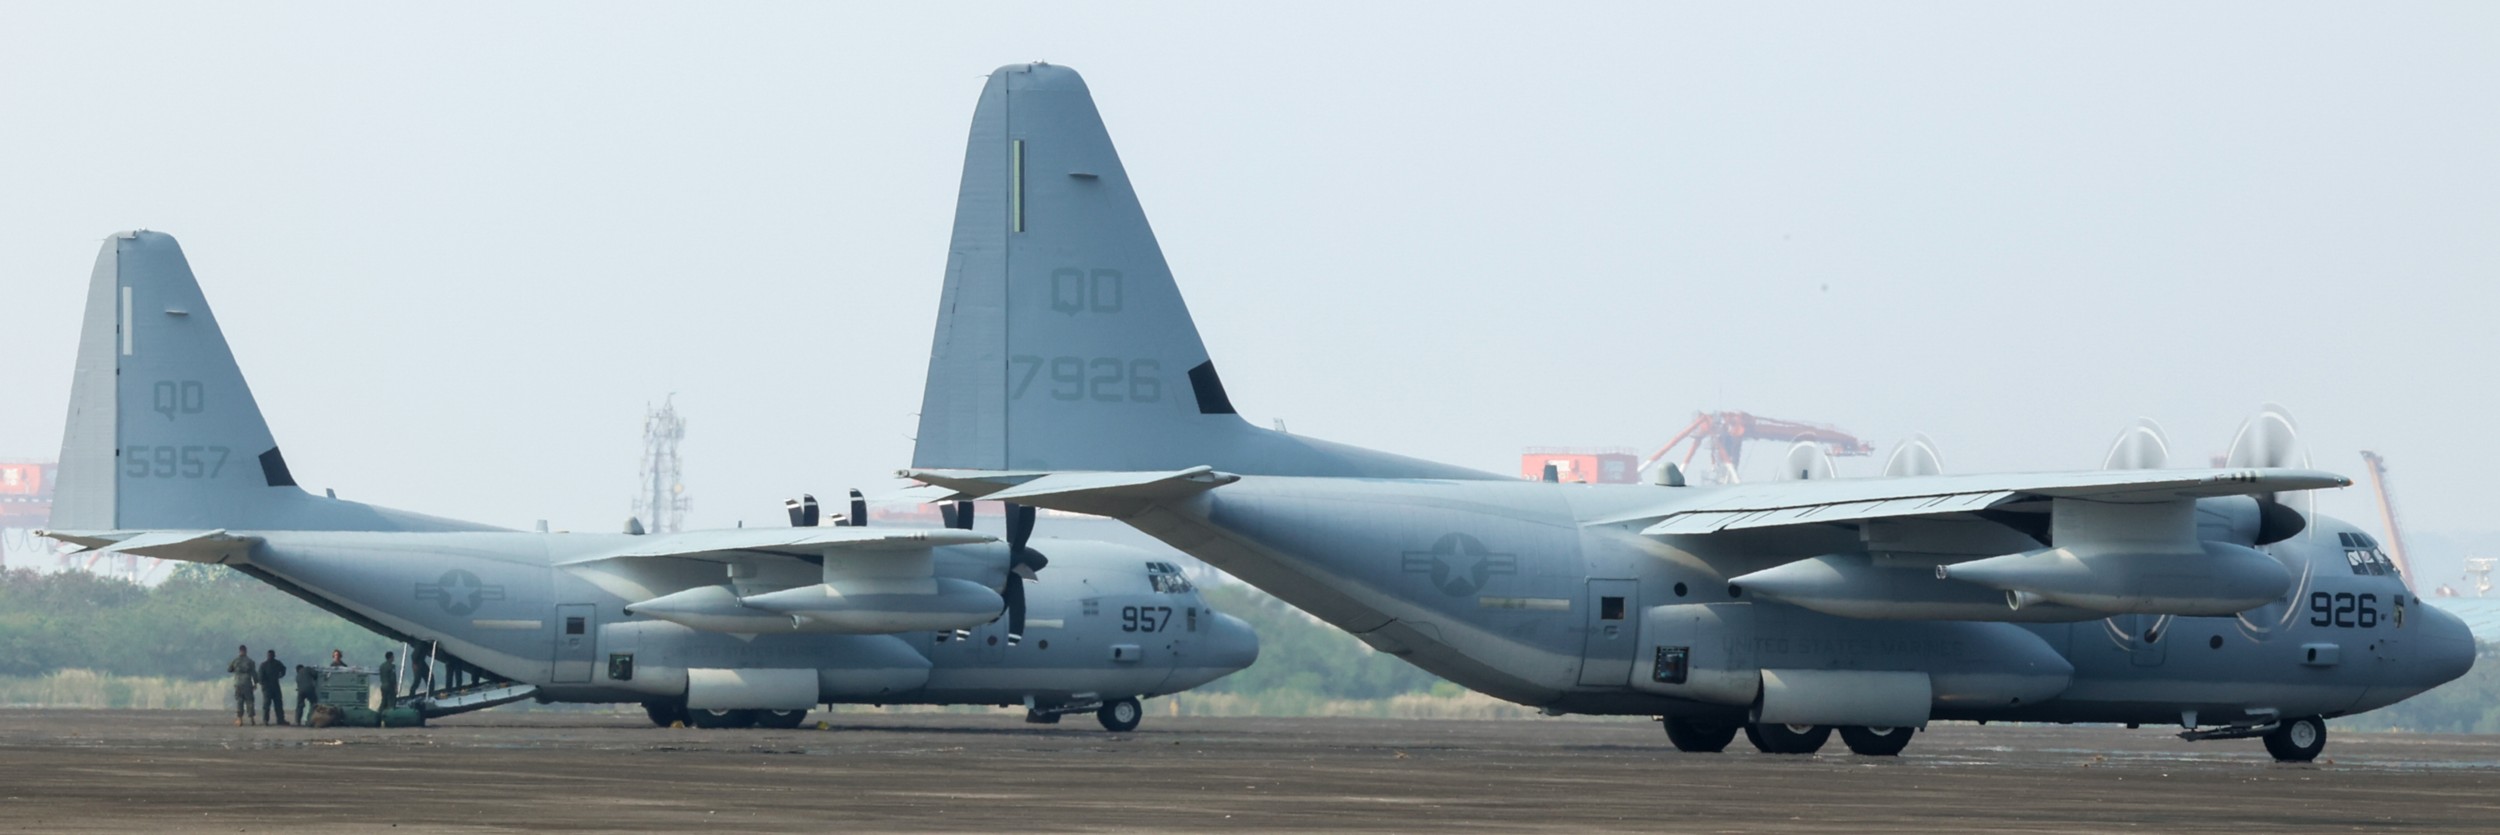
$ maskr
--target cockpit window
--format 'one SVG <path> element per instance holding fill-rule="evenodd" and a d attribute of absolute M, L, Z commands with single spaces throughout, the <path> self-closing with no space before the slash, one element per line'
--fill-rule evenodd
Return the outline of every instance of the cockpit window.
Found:
<path fill-rule="evenodd" d="M 1156 593 L 1181 594 L 1194 591 L 1194 586 L 1180 571 L 1178 567 L 1168 562 L 1160 561 L 1149 561 L 1146 565 L 1151 586 Z"/>
<path fill-rule="evenodd" d="M 2345 550 L 2349 566 L 2354 574 L 2369 576 L 2401 576 L 2391 559 L 2371 541 L 2364 536 L 2358 536 L 2353 546 Z"/>

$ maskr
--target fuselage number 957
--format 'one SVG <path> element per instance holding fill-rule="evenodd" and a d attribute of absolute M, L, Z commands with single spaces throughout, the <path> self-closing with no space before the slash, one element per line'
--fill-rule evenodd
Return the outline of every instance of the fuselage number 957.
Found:
<path fill-rule="evenodd" d="M 1122 609 L 1122 632 L 1159 632 L 1169 625 L 1173 609 L 1167 606 L 1129 606 Z"/>

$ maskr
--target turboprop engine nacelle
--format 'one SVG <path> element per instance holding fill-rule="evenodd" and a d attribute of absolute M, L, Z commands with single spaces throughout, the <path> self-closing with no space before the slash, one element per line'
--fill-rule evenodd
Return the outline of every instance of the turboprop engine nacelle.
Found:
<path fill-rule="evenodd" d="M 2172 614 L 2186 616 L 2227 616 L 2275 601 L 2291 586 L 2291 574 L 2277 559 L 2242 544 L 2198 539 L 2195 502 L 2184 500 L 2142 503 L 2100 503 L 2060 499 L 2053 505 L 2050 541 L 2054 547 L 1936 567 L 1936 576 L 2000 590 L 2012 610 L 2047 602 L 2107 613 Z"/>

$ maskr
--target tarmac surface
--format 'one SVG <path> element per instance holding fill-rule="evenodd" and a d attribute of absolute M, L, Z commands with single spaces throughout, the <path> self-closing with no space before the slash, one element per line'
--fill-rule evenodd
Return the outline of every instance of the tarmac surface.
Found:
<path fill-rule="evenodd" d="M 1148 717 L 1138 732 L 1112 735 L 1083 715 L 1054 726 L 1024 725 L 1019 715 L 819 714 L 831 729 L 714 731 L 653 728 L 637 715 L 486 711 L 418 729 L 238 728 L 210 712 L 0 710 L 0 830 L 45 832 L 214 831 L 889 831 L 1242 830 L 1810 832 L 2491 832 L 2500 829 L 2500 737 L 2335 734 L 2318 764 L 2274 764 L 2255 740 L 2187 744 L 2158 729 L 1938 725 L 1897 758 L 1854 757 L 1836 739 L 1816 757 L 1754 754 L 1740 738 L 1726 755 L 1678 754 L 1650 722 L 1589 720 L 1461 721 Z"/>

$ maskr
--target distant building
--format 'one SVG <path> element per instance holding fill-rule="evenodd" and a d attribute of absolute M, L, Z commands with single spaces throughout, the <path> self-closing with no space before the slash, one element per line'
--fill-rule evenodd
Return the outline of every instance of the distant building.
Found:
<path fill-rule="evenodd" d="M 48 524 L 53 498 L 53 485 L 57 464 L 50 462 L 0 462 L 0 528 L 39 528 Z"/>
<path fill-rule="evenodd" d="M 1639 479 L 1639 458 L 1633 450 L 1618 448 L 1530 448 L 1522 457 L 1522 479 L 1543 480 L 1548 466 L 1555 470 L 1555 480 L 1562 483 L 1615 484 L 1637 483 Z"/>

